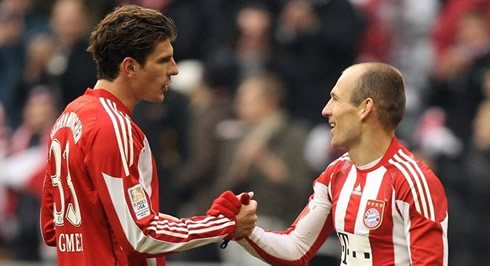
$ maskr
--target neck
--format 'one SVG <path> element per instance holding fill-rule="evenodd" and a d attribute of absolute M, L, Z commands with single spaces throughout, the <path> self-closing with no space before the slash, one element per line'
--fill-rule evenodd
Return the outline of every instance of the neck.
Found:
<path fill-rule="evenodd" d="M 365 165 L 381 157 L 385 154 L 389 147 L 391 143 L 394 136 L 394 132 L 386 132 L 383 130 L 376 131 L 372 131 L 373 134 L 363 134 L 359 143 L 348 149 L 349 156 L 355 164 L 355 165 L 360 166 Z"/>
<path fill-rule="evenodd" d="M 101 79 L 96 82 L 96 83 L 93 89 L 95 90 L 98 89 L 103 89 L 110 92 L 111 93 L 116 97 L 133 113 L 134 107 L 138 103 L 134 101 L 134 97 L 133 97 L 129 94 L 129 90 L 124 87 L 118 79 L 111 81 L 105 79 Z"/>

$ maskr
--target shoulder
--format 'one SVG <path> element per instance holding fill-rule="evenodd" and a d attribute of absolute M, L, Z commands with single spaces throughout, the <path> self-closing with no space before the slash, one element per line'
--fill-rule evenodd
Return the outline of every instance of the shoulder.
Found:
<path fill-rule="evenodd" d="M 420 213 L 429 219 L 434 220 L 434 212 L 436 212 L 435 217 L 443 217 L 445 209 L 447 211 L 447 201 L 444 189 L 442 183 L 433 171 L 423 162 L 419 160 L 410 152 L 406 148 L 402 147 L 386 162 L 385 166 L 392 180 L 396 199 L 407 203 L 412 206 Z M 439 211 L 443 213 L 438 214 Z"/>
<path fill-rule="evenodd" d="M 336 175 L 346 169 L 350 168 L 353 164 L 353 163 L 348 154 L 349 153 L 346 153 L 341 156 L 328 165 L 326 169 L 321 173 L 317 180 L 319 182 L 326 184 L 330 183 L 332 176 Z"/>
<path fill-rule="evenodd" d="M 410 184 L 419 182 L 436 183 L 441 184 L 438 178 L 433 171 L 429 168 L 427 164 L 421 161 L 414 156 L 410 151 L 403 147 L 398 149 L 396 153 L 388 159 L 384 165 L 392 179 L 394 183 L 410 185 Z"/>

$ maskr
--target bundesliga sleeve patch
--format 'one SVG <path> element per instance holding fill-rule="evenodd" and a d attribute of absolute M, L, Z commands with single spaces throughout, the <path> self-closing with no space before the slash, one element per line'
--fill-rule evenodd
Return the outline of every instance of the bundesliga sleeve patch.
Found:
<path fill-rule="evenodd" d="M 143 187 L 139 184 L 136 185 L 128 189 L 128 191 L 132 207 L 137 219 L 139 220 L 144 218 L 150 215 L 150 210 L 148 202 L 146 197 L 144 191 Z"/>

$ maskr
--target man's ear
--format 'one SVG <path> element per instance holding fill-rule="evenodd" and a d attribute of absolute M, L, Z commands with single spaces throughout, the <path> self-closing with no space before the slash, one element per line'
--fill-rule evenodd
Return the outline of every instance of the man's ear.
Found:
<path fill-rule="evenodd" d="M 361 103 L 359 113 L 361 121 L 362 120 L 366 119 L 370 113 L 374 111 L 375 108 L 373 99 L 371 98 L 367 98 Z"/>
<path fill-rule="evenodd" d="M 135 76 L 136 70 L 137 66 L 138 68 L 138 63 L 134 58 L 130 57 L 125 57 L 127 58 L 124 58 L 120 65 L 120 73 L 121 73 L 126 76 L 131 78 Z"/>

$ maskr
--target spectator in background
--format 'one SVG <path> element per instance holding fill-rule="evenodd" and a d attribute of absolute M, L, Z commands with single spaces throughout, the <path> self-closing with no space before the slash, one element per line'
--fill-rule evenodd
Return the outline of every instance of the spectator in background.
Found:
<path fill-rule="evenodd" d="M 416 1 L 406 0 L 350 0 L 366 13 L 369 20 L 368 28 L 364 35 L 359 48 L 358 61 L 363 62 L 375 61 L 388 63 L 394 65 L 404 74 L 407 102 L 405 118 L 398 127 L 397 132 L 398 137 L 407 143 L 411 142 L 413 131 L 422 111 L 425 107 L 430 74 L 433 64 L 433 50 L 430 35 L 439 7 L 439 0 Z"/>
<path fill-rule="evenodd" d="M 490 259 L 490 255 L 488 251 L 490 248 L 490 229 L 486 226 L 490 221 L 490 212 L 488 206 L 490 200 L 488 189 L 490 186 L 490 100 L 486 99 L 478 106 L 475 118 L 473 119 L 471 141 L 467 150 L 462 158 L 462 162 L 457 163 L 458 167 L 452 167 L 453 173 L 447 176 L 452 179 L 446 181 L 451 184 L 452 193 L 449 198 L 452 210 L 452 220 L 453 229 L 450 233 L 450 239 L 452 247 L 450 251 L 451 265 L 486 265 Z"/>
<path fill-rule="evenodd" d="M 463 74 L 468 70 L 477 59 L 487 54 L 490 50 L 490 17 L 481 10 L 474 9 L 460 15 L 455 25 L 454 37 L 445 49 L 441 51 L 434 71 L 435 78 L 442 81 L 446 81 Z"/>
<path fill-rule="evenodd" d="M 254 191 L 256 200 L 262 202 L 257 211 L 260 218 L 257 223 L 268 229 L 276 230 L 292 222 L 301 209 L 305 202 L 311 180 L 303 178 L 311 173 L 305 161 L 303 155 L 307 132 L 307 128 L 304 122 L 291 119 L 282 105 L 285 98 L 285 90 L 280 79 L 272 74 L 263 74 L 250 77 L 241 82 L 238 88 L 234 107 L 238 120 L 221 122 L 218 126 L 218 131 L 224 142 L 218 160 L 220 166 L 217 179 L 214 181 L 210 196 L 217 194 L 220 190 L 229 189 L 236 191 Z M 261 262 L 247 256 L 235 245 L 231 245 L 222 254 L 225 262 L 235 263 L 245 265 L 256 265 Z"/>
<path fill-rule="evenodd" d="M 9 126 L 14 129 L 19 125 L 22 119 L 21 115 L 22 111 L 21 109 L 27 96 L 18 97 L 17 85 L 22 78 L 24 63 L 25 49 L 32 37 L 36 35 L 40 32 L 46 32 L 48 28 L 47 20 L 39 11 L 35 9 L 32 0 L 5 0 L 0 2 L 0 99 L 9 115 Z"/>
<path fill-rule="evenodd" d="M 8 246 L 14 258 L 20 260 L 41 260 L 40 247 L 41 242 L 39 228 L 39 216 L 36 210 L 40 209 L 40 199 L 45 169 L 48 139 L 51 128 L 58 113 L 55 98 L 46 87 L 35 87 L 30 93 L 23 109 L 23 120 L 21 124 L 13 133 L 10 139 L 7 156 L 0 163 L 0 184 L 9 191 L 5 208 L 6 212 L 2 214 L 2 219 L 5 223 L 2 226 L 3 233 L 7 236 Z"/>
<path fill-rule="evenodd" d="M 84 93 L 86 89 L 94 84 L 96 80 L 95 78 L 96 68 L 91 56 L 86 50 L 88 46 L 88 33 L 89 19 L 85 5 L 83 0 L 57 0 L 54 4 L 50 19 L 50 23 L 53 33 L 56 48 L 52 57 L 48 65 L 49 74 L 55 79 L 61 96 L 61 104 L 64 106 L 76 98 Z"/>
<path fill-rule="evenodd" d="M 323 118 L 317 112 L 323 107 L 325 99 L 329 99 L 329 90 L 324 88 L 332 88 L 343 69 L 352 64 L 356 58 L 356 51 L 363 33 L 366 28 L 366 20 L 363 14 L 347 0 L 313 1 L 292 0 L 285 3 L 280 12 L 273 36 L 278 45 L 275 65 L 277 71 L 288 85 L 289 95 L 287 106 L 293 117 L 302 118 L 314 124 L 323 122 Z"/>
<path fill-rule="evenodd" d="M 191 115 L 186 136 L 188 147 L 188 157 L 179 168 L 174 178 L 181 200 L 179 210 L 179 216 L 186 216 L 201 212 L 206 211 L 205 202 L 209 199 L 211 188 L 215 185 L 219 152 L 222 143 L 217 134 L 217 126 L 221 121 L 232 118 L 232 105 L 231 88 L 234 83 L 233 79 L 235 75 L 233 69 L 227 69 L 216 63 L 203 63 L 193 60 L 185 60 L 178 63 L 179 69 L 179 75 L 174 78 L 170 88 L 184 92 L 189 99 Z M 208 245 L 182 253 L 181 259 L 189 261 L 210 261 L 219 262 L 221 259 L 216 245 Z"/>
<path fill-rule="evenodd" d="M 460 16 L 453 41 L 449 45 L 440 55 L 439 59 L 436 63 L 433 74 L 433 88 L 429 100 L 429 104 L 442 107 L 446 113 L 447 117 L 447 125 L 449 129 L 453 131 L 456 136 L 466 144 L 470 142 L 469 137 L 471 134 L 471 121 L 475 115 L 476 111 L 476 106 L 482 101 L 483 97 L 481 89 L 483 83 L 485 70 L 489 68 L 490 64 L 490 21 L 485 13 L 480 10 L 470 10 Z"/>
<path fill-rule="evenodd" d="M 276 58 L 276 54 L 272 37 L 273 17 L 267 6 L 259 2 L 253 2 L 239 6 L 231 23 L 234 27 L 232 32 L 228 38 L 212 50 L 210 56 L 205 60 L 210 62 L 218 61 L 222 64 L 226 64 L 231 68 L 237 68 L 236 78 L 238 83 L 250 76 L 270 71 L 274 66 Z"/>
<path fill-rule="evenodd" d="M 210 18 L 207 13 L 207 9 L 209 9 L 209 5 L 214 5 L 203 0 L 199 1 L 185 0 L 117 0 L 117 2 L 135 4 L 141 6 L 158 10 L 167 16 L 171 17 L 179 30 L 179 36 L 175 41 L 175 45 L 180 48 L 175 51 L 175 58 L 177 62 L 187 59 L 196 59 L 201 60 L 204 58 L 207 51 L 205 47 L 208 42 L 210 37 L 208 25 L 208 20 L 218 15 L 212 14 Z M 226 14 L 220 14 L 218 17 L 224 16 Z"/>
<path fill-rule="evenodd" d="M 490 99 L 490 65 L 483 73 L 482 90 L 482 94 L 485 99 Z"/>
<path fill-rule="evenodd" d="M 177 169 L 182 166 L 187 157 L 187 141 L 186 136 L 188 129 L 190 113 L 189 106 L 189 99 L 181 92 L 170 89 L 165 93 L 165 101 L 157 104 L 143 101 L 134 107 L 133 120 L 138 123 L 140 127 L 145 133 L 148 140 L 152 144 L 156 166 L 159 174 L 158 179 L 161 184 L 166 184 L 163 186 L 159 186 L 160 192 L 159 198 L 161 211 L 175 216 L 177 215 L 177 208 L 180 202 L 180 198 L 175 183 L 175 176 Z"/>
<path fill-rule="evenodd" d="M 21 77 L 23 65 L 23 45 L 21 37 L 24 29 L 24 25 L 21 15 L 15 13 L 11 10 L 5 8 L 3 1 L 0 5 L 0 89 L 0 100 L 10 117 L 9 119 L 10 127 L 15 127 L 19 124 L 21 119 L 20 116 L 21 111 L 19 107 L 20 103 L 16 101 L 15 86 Z"/>
<path fill-rule="evenodd" d="M 50 89 L 52 94 L 59 100 L 59 93 L 56 89 L 56 80 L 49 73 L 48 67 L 54 53 L 55 47 L 55 43 L 51 36 L 45 33 L 40 33 L 32 37 L 32 38 L 27 44 L 25 55 L 25 60 L 22 75 L 16 86 L 16 93 L 15 91 L 16 99 L 20 102 L 25 102 L 32 89 L 39 86 L 44 86 Z"/>
<path fill-rule="evenodd" d="M 0 254 L 2 254 L 8 253 L 8 247 L 5 242 L 6 233 L 4 229 L 7 218 L 6 216 L 8 207 L 8 189 L 4 186 L 0 184 Z M 7 116 L 4 107 L 0 102 L 0 161 L 2 164 L 8 152 L 8 147 L 10 132 L 7 122 Z M 2 256 L 0 255 L 0 260 Z"/>
<path fill-rule="evenodd" d="M 435 60 L 437 63 L 451 46 L 457 36 L 458 27 L 459 22 L 464 15 L 471 11 L 481 11 L 490 21 L 490 1 L 486 0 L 447 0 L 439 13 L 436 24 L 433 29 L 434 47 L 436 51 L 436 56 Z"/>

